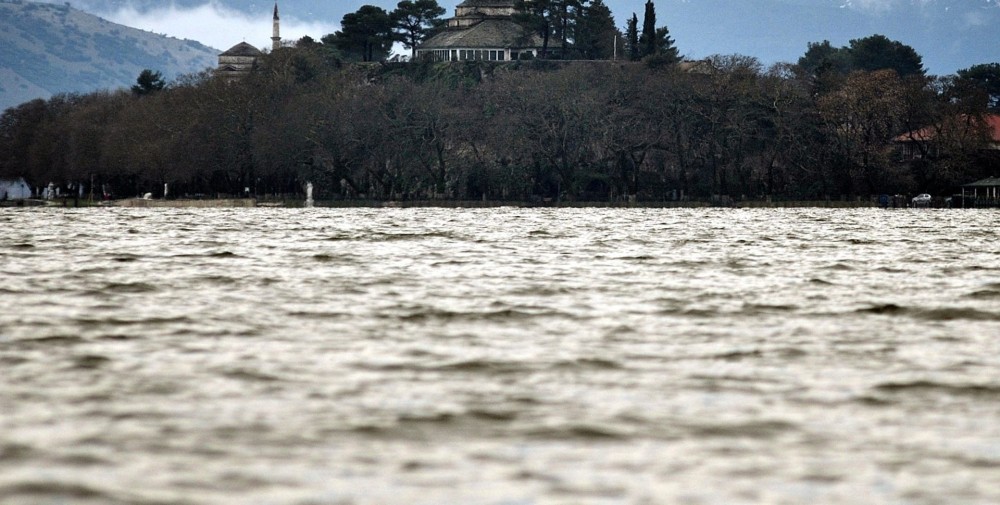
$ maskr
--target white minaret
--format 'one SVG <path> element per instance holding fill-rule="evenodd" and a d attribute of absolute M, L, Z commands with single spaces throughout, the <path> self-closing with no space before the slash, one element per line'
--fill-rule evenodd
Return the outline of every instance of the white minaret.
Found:
<path fill-rule="evenodd" d="M 272 39 L 272 50 L 276 50 L 280 48 L 279 18 L 277 0 L 275 3 L 273 15 L 273 27 L 271 41 Z"/>

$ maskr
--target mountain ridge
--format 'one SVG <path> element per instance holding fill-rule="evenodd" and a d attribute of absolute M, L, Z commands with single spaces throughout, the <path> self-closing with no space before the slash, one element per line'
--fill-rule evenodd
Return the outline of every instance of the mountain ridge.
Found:
<path fill-rule="evenodd" d="M 22 0 L 0 0 L 0 110 L 37 98 L 46 98 L 59 93 L 84 93 L 102 89 L 116 89 L 130 86 L 141 71 L 147 68 L 161 72 L 167 79 L 215 66 L 219 51 L 192 40 L 182 40 L 117 24 L 64 4 L 41 3 Z"/>

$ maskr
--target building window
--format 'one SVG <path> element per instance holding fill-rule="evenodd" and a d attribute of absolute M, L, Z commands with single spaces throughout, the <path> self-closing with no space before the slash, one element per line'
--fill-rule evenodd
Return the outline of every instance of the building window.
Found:
<path fill-rule="evenodd" d="M 457 51 L 455 50 L 451 50 L 451 55 L 450 59 L 451 61 L 455 61 L 458 60 Z"/>
<path fill-rule="evenodd" d="M 505 61 L 505 51 L 499 51 L 498 54 L 498 60 L 501 61 Z"/>

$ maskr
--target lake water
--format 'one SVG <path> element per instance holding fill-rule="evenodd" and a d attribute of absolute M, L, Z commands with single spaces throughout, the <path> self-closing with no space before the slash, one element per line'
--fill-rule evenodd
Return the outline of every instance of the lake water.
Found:
<path fill-rule="evenodd" d="M 679 209 L 4 209 L 0 219 L 0 504 L 408 504 L 997 504 L 1000 496 L 1000 212 L 983 210 Z"/>

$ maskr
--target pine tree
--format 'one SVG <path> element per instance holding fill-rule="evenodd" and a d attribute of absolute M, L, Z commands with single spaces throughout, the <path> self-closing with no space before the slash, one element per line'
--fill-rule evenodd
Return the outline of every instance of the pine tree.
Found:
<path fill-rule="evenodd" d="M 638 20 L 636 15 L 634 12 L 632 18 L 628 21 L 627 30 L 627 46 L 629 58 L 632 61 L 637 61 L 640 59 L 639 40 L 637 25 L 638 25 Z"/>
<path fill-rule="evenodd" d="M 411 56 L 416 57 L 416 47 L 426 39 L 439 18 L 446 13 L 444 8 L 440 7 L 436 0 L 402 0 L 397 4 L 397 9 L 392 12 L 391 16 L 397 38 L 407 48 L 411 50 Z"/>
<path fill-rule="evenodd" d="M 670 37 L 668 28 L 664 26 L 656 29 L 657 49 L 657 56 L 661 59 L 663 63 L 671 64 L 679 62 L 681 59 L 678 49 L 674 45 L 674 40 Z"/>
<path fill-rule="evenodd" d="M 657 52 L 656 21 L 655 7 L 652 0 L 646 0 L 642 32 L 639 41 L 639 54 L 640 58 L 655 54 Z"/>
<path fill-rule="evenodd" d="M 585 59 L 610 59 L 614 57 L 618 40 L 622 36 L 616 27 L 610 9 L 600 0 L 594 0 L 591 5 L 580 10 L 575 23 L 574 47 L 577 57 Z"/>
<path fill-rule="evenodd" d="M 392 30 L 393 24 L 390 14 L 380 7 L 364 5 L 357 12 L 345 14 L 341 22 L 341 30 L 323 37 L 324 44 L 331 44 L 344 53 L 357 60 L 368 62 L 385 60 L 391 50 L 394 37 Z"/>
<path fill-rule="evenodd" d="M 552 0 L 517 0 L 514 5 L 516 12 L 514 20 L 524 26 L 528 27 L 543 38 L 543 45 L 541 55 L 543 59 L 548 57 L 548 49 L 553 30 L 553 21 L 556 17 L 557 7 L 557 3 Z"/>
<path fill-rule="evenodd" d="M 577 29 L 579 28 L 575 22 L 582 10 L 584 5 L 589 0 L 551 0 L 554 9 L 555 21 L 555 27 L 558 38 L 564 51 L 568 48 L 571 41 L 575 42 Z"/>
<path fill-rule="evenodd" d="M 136 80 L 136 84 L 131 87 L 131 91 L 137 96 L 142 96 L 151 94 L 163 90 L 166 84 L 161 72 L 148 69 L 144 69 L 139 75 Z"/>
<path fill-rule="evenodd" d="M 847 50 L 852 62 L 853 67 L 857 70 L 872 71 L 884 69 L 893 69 L 902 77 L 913 75 L 922 76 L 926 73 L 922 63 L 922 58 L 913 48 L 898 41 L 891 40 L 884 36 L 876 34 L 865 38 L 851 40 Z"/>
<path fill-rule="evenodd" d="M 957 73 L 959 84 L 972 89 L 978 90 L 983 95 L 989 108 L 995 110 L 1000 110 L 1000 63 L 990 63 L 988 64 L 978 64 L 966 69 L 959 70 Z"/>

